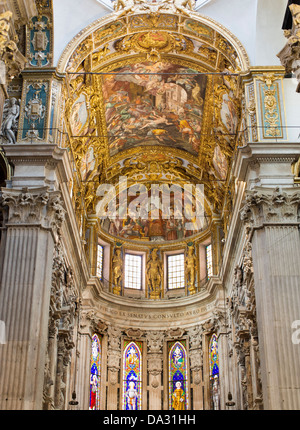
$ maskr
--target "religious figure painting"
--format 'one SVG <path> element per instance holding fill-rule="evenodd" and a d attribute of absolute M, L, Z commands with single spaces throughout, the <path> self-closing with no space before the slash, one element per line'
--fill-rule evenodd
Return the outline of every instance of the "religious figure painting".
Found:
<path fill-rule="evenodd" d="M 114 156 L 120 151 L 138 146 L 151 145 L 164 145 L 187 151 L 193 155 L 197 156 L 199 152 L 204 103 L 206 88 L 207 77 L 189 68 L 169 63 L 159 62 L 155 63 L 145 62 L 127 66 L 114 71 L 114 74 L 103 76 L 103 94 L 106 101 L 105 108 L 105 114 L 108 134 L 110 155 Z"/>
<path fill-rule="evenodd" d="M 101 220 L 100 223 L 102 230 L 115 237 L 132 240 L 159 242 L 182 240 L 189 238 L 205 230 L 209 225 L 209 218 L 205 210 L 197 212 L 201 203 L 197 204 L 194 196 L 179 186 L 172 193 L 167 186 L 159 195 L 157 199 L 151 197 L 151 190 L 139 197 L 133 196 L 128 196 L 128 207 L 124 208 L 127 212 L 122 211 L 122 206 L 118 197 L 116 200 L 116 213 L 114 217 L 107 217 Z M 130 211 L 136 208 L 136 212 Z"/>
<path fill-rule="evenodd" d="M 234 103 L 231 99 L 227 93 L 226 92 L 223 96 L 223 100 L 221 112 L 221 118 L 223 123 L 230 134 L 235 134 L 237 129 L 238 123 L 238 115 Z"/>
<path fill-rule="evenodd" d="M 70 124 L 73 136 L 78 136 L 82 134 L 83 134 L 83 130 L 85 125 L 86 125 L 88 118 L 87 102 L 85 94 L 81 94 L 81 95 L 73 105 L 70 117 Z"/>
<path fill-rule="evenodd" d="M 170 350 L 169 355 L 169 401 L 171 410 L 186 410 L 188 407 L 187 382 L 187 374 L 186 351 L 184 345 L 180 342 L 176 342 Z"/>
<path fill-rule="evenodd" d="M 218 178 L 222 180 L 226 180 L 227 175 L 228 171 L 228 163 L 226 157 L 221 150 L 220 145 L 216 144 L 214 152 L 214 156 L 212 161 L 215 170 L 214 174 Z"/>
<path fill-rule="evenodd" d="M 100 376 L 101 354 L 101 347 L 100 340 L 97 335 L 94 335 L 92 339 L 91 357 L 90 384 L 90 401 L 89 410 L 99 410 L 100 402 L 100 394 L 99 390 L 100 386 Z"/>
<path fill-rule="evenodd" d="M 94 169 L 96 165 L 96 161 L 94 153 L 94 148 L 91 146 L 88 150 L 85 156 L 85 157 L 82 158 L 81 166 L 81 170 L 82 180 L 85 181 L 87 180 L 91 172 L 93 172 Z"/>
<path fill-rule="evenodd" d="M 141 379 L 142 371 L 141 350 L 137 344 L 133 342 L 130 342 L 125 349 L 123 357 L 124 362 L 123 375 L 123 410 L 141 410 Z"/>

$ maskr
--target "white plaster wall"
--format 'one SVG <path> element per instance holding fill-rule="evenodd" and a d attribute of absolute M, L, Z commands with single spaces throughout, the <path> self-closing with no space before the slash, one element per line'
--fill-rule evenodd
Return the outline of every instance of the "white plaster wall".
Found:
<path fill-rule="evenodd" d="M 288 142 L 300 142 L 300 94 L 296 92 L 298 82 L 296 78 L 292 78 L 288 79 L 283 79 L 283 86 L 285 102 L 285 106 L 287 126 Z"/>
<path fill-rule="evenodd" d="M 280 61 L 277 55 L 286 43 L 286 38 L 284 37 L 283 30 L 281 30 L 287 5 L 287 0 L 258 0 L 256 32 L 256 39 L 254 61 L 255 66 L 277 65 L 281 65 Z"/>
<path fill-rule="evenodd" d="M 252 66 L 281 65 L 276 55 L 286 43 L 281 28 L 287 4 L 287 0 L 211 0 L 198 9 L 198 12 L 215 20 L 230 30 L 240 41 L 244 46 L 249 56 Z M 108 0 L 54 0 L 54 65 L 56 65 L 64 49 L 71 40 L 83 29 L 94 21 L 110 13 L 112 9 L 104 3 L 110 4 Z"/>
<path fill-rule="evenodd" d="M 238 38 L 245 48 L 248 54 L 251 64 L 254 64 L 255 55 L 254 53 L 256 26 L 257 2 L 259 0 L 211 0 L 211 2 L 204 6 L 198 12 L 203 15 L 211 18 L 223 25 L 228 29 Z M 275 3 L 277 0 L 273 0 Z"/>
<path fill-rule="evenodd" d="M 53 0 L 54 18 L 54 65 L 57 65 L 59 59 L 65 48 L 72 39 L 83 29 L 93 22 L 107 14 L 112 13 L 104 4 L 99 2 L 96 0 Z"/>

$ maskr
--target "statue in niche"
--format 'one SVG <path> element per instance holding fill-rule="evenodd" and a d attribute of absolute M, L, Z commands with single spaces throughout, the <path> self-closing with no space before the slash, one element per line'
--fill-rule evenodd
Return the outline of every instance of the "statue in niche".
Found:
<path fill-rule="evenodd" d="M 150 298 L 156 299 L 160 297 L 162 276 L 163 275 L 162 270 L 162 265 L 158 255 L 158 249 L 153 249 L 153 250 L 150 256 L 147 267 L 147 272 L 146 274 L 149 287 L 150 294 Z"/>
<path fill-rule="evenodd" d="M 191 294 L 195 294 L 196 290 L 195 286 L 196 276 L 196 259 L 194 247 L 190 246 L 187 253 L 185 265 L 186 265 L 186 277 L 189 290 Z"/>
<path fill-rule="evenodd" d="M 9 144 L 16 144 L 16 137 L 18 126 L 18 121 L 20 113 L 20 108 L 18 102 L 16 98 L 12 98 L 5 101 L 4 109 L 2 127 L 1 135 L 6 139 Z"/>
<path fill-rule="evenodd" d="M 185 410 L 185 396 L 184 392 L 182 388 L 182 385 L 180 381 L 177 381 L 176 383 L 176 387 L 172 395 L 172 406 L 174 410 Z"/>
<path fill-rule="evenodd" d="M 112 266 L 113 280 L 112 278 L 113 286 L 113 290 L 114 294 L 119 295 L 120 295 L 121 291 L 122 271 L 123 261 L 120 248 L 117 248 L 113 257 L 112 263 L 113 267 Z"/>

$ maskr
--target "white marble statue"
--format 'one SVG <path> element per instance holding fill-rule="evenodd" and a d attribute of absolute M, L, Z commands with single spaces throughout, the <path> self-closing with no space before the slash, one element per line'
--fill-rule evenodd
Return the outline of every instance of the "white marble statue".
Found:
<path fill-rule="evenodd" d="M 148 12 L 149 13 L 165 12 L 174 13 L 181 13 L 190 16 L 194 9 L 196 4 L 196 0 L 166 0 L 162 1 L 140 0 L 113 0 L 113 5 L 116 15 L 120 17 L 127 14 L 134 13 Z"/>

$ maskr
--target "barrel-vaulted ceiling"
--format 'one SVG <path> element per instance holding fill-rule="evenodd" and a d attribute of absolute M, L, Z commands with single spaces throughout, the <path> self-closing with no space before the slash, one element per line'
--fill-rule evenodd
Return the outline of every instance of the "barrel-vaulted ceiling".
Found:
<path fill-rule="evenodd" d="M 239 71 L 245 67 L 244 60 L 236 48 L 235 38 L 225 37 L 215 23 L 196 14 L 152 13 L 114 14 L 83 38 L 66 63 L 67 83 L 65 88 L 66 104 L 65 115 L 71 147 L 77 169 L 77 205 L 83 202 L 86 215 L 96 214 L 98 201 L 97 190 L 101 183 L 117 184 L 120 177 L 127 176 L 129 184 L 137 182 L 147 184 L 156 183 L 203 184 L 207 201 L 206 213 L 210 216 L 212 212 L 221 213 L 224 205 L 233 153 L 236 145 L 240 119 Z"/>

